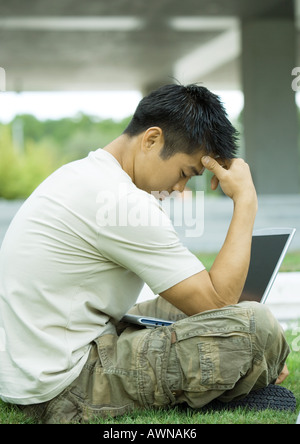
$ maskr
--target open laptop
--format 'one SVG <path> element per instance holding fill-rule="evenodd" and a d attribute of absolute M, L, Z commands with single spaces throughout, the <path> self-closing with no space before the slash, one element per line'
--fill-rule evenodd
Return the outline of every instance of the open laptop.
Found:
<path fill-rule="evenodd" d="M 267 299 L 283 261 L 297 229 L 291 228 L 269 228 L 267 229 L 258 230 L 253 233 L 251 255 L 250 265 L 248 274 L 243 292 L 239 302 L 246 301 L 255 301 L 261 303 L 265 303 Z M 126 322 L 150 328 L 172 325 L 172 321 L 133 315 L 126 315 L 121 322 Z"/>

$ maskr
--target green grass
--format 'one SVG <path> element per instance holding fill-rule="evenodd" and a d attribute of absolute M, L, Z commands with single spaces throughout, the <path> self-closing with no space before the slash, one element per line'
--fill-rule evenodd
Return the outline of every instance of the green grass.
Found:
<path fill-rule="evenodd" d="M 298 252 L 292 252 L 287 254 L 285 258 L 281 267 L 280 272 L 300 272 L 300 251 Z M 198 253 L 197 256 L 200 259 L 207 269 L 210 269 L 217 255 L 216 253 Z"/>
<path fill-rule="evenodd" d="M 234 411 L 228 411 L 209 413 L 202 413 L 198 411 L 188 410 L 178 408 L 166 410 L 148 410 L 146 411 L 138 410 L 131 414 L 117 418 L 105 419 L 100 418 L 89 423 L 94 424 L 103 424 L 107 425 L 118 424 L 162 424 L 166 425 L 193 424 L 295 424 L 300 407 L 300 352 L 296 350 L 300 347 L 300 336 L 299 329 L 287 331 L 286 336 L 292 350 L 287 362 L 291 376 L 282 385 L 293 392 L 297 400 L 297 410 L 295 413 L 287 412 L 277 412 L 272 410 L 268 410 L 260 412 L 251 411 L 240 408 Z M 34 421 L 28 418 L 11 406 L 7 405 L 0 401 L 0 424 L 34 424 Z"/>
<path fill-rule="evenodd" d="M 281 268 L 280 271 L 283 272 L 300 272 L 300 252 L 291 252 L 293 253 L 288 253 L 285 258 Z"/>

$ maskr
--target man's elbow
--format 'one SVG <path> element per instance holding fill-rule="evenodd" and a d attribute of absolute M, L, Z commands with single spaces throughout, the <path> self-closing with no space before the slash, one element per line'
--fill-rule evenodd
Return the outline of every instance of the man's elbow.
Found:
<path fill-rule="evenodd" d="M 214 284 L 213 278 L 209 272 L 209 274 L 214 294 L 214 299 L 216 306 L 217 304 L 219 309 L 231 305 L 235 305 L 239 302 L 242 292 L 241 286 L 234 283 L 232 285 L 228 285 L 224 286 L 223 284 L 218 282 Z"/>
<path fill-rule="evenodd" d="M 201 291 L 195 291 L 195 293 L 189 297 L 185 298 L 185 308 L 184 312 L 189 316 L 191 316 L 208 311 L 213 310 L 221 309 L 229 305 L 232 305 L 231 301 L 224 298 L 220 296 L 217 292 L 213 291 L 206 292 L 205 294 Z"/>

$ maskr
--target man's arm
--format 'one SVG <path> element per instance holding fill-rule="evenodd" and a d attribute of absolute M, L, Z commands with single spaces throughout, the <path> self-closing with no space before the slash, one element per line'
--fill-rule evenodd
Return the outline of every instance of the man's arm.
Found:
<path fill-rule="evenodd" d="M 226 171 L 216 160 L 209 157 L 202 159 L 204 166 L 215 174 L 212 180 L 212 189 L 216 189 L 219 182 L 225 194 L 233 200 L 234 210 L 232 220 L 223 246 L 214 262 L 210 272 L 204 271 L 193 276 L 183 281 L 161 294 L 166 299 L 189 316 L 208 310 L 238 303 L 247 277 L 250 261 L 252 235 L 257 208 L 257 197 L 249 167 L 241 158 L 232 160 Z"/>

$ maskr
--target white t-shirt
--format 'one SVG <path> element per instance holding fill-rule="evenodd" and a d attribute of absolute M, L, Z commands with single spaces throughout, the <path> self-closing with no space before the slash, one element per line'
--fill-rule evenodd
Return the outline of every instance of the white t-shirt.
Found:
<path fill-rule="evenodd" d="M 6 402 L 21 404 L 31 404 L 45 402 L 55 397 L 77 378 L 87 360 L 92 341 L 101 335 L 111 332 L 110 317 L 118 321 L 134 305 L 145 282 L 156 295 L 204 269 L 200 261 L 181 244 L 169 219 L 153 196 L 137 188 L 114 157 L 100 148 L 84 159 L 65 165 L 43 182 L 23 205 L 13 220 L 4 240 L 0 252 L 0 396 Z"/>

